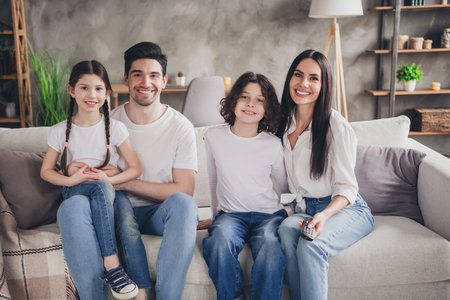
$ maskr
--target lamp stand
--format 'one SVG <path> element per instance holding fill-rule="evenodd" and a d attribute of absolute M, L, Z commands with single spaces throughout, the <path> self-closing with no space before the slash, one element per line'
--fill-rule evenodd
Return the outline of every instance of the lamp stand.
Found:
<path fill-rule="evenodd" d="M 346 100 L 345 86 L 344 77 L 343 66 L 341 46 L 341 41 L 340 37 L 339 24 L 337 23 L 335 17 L 334 23 L 330 24 L 327 39 L 325 46 L 324 55 L 328 57 L 328 54 L 331 43 L 332 36 L 334 36 L 335 48 L 336 84 L 336 107 L 337 111 L 343 114 L 343 115 L 347 121 L 348 119 L 347 107 Z M 342 113 L 341 111 L 341 101 L 342 103 Z"/>

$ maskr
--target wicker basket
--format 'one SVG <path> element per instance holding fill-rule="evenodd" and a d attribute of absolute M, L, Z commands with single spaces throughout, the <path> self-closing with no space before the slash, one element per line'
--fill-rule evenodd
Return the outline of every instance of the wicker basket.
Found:
<path fill-rule="evenodd" d="M 416 108 L 411 110 L 410 114 L 411 118 L 411 130 L 416 131 L 428 132 L 433 131 L 450 131 L 450 108 Z"/>

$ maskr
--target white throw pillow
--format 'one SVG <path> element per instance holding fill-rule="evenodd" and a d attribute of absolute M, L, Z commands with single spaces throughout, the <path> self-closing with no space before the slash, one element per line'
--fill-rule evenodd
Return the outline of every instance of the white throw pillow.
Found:
<path fill-rule="evenodd" d="M 406 147 L 410 126 L 410 119 L 403 115 L 397 117 L 378 119 L 366 121 L 351 122 L 350 123 L 354 130 L 358 139 L 358 145 L 369 145 Z"/>

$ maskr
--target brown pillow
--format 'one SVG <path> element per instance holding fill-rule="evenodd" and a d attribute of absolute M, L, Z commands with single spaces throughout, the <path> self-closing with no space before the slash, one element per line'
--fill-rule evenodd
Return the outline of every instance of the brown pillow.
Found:
<path fill-rule="evenodd" d="M 55 186 L 45 181 L 40 178 L 40 170 L 43 160 L 44 154 L 29 153 L 20 151 L 13 151 L 5 149 L 0 149 L 0 185 L 4 196 L 15 216 L 18 226 L 23 229 L 27 229 L 54 222 L 56 219 L 56 213 L 61 200 L 61 187 Z"/>

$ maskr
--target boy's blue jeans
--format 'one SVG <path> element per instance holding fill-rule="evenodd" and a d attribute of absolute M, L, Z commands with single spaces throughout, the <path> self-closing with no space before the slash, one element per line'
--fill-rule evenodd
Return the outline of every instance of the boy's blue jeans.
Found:
<path fill-rule="evenodd" d="M 114 211 L 113 204 L 115 197 L 115 191 L 112 185 L 107 182 L 99 180 L 93 180 L 91 181 L 86 181 L 71 187 L 64 187 L 62 193 L 63 199 L 65 200 L 77 195 L 82 195 L 89 198 L 92 215 L 92 221 L 94 226 L 102 256 L 105 257 L 113 255 L 117 253 L 116 248 L 116 242 L 114 220 Z"/>
<path fill-rule="evenodd" d="M 355 203 L 344 208 L 330 218 L 326 223 L 321 235 L 317 237 L 312 241 L 308 241 L 300 237 L 300 229 L 298 221 L 308 216 L 313 216 L 327 207 L 331 200 L 331 196 L 322 198 L 306 198 L 306 214 L 295 214 L 285 219 L 281 224 L 278 231 L 280 236 L 282 246 L 286 256 L 287 262 L 286 275 L 291 299 L 316 300 L 326 300 L 328 293 L 328 259 L 342 251 L 368 234 L 372 231 L 374 221 L 370 209 L 359 194 Z"/>
<path fill-rule="evenodd" d="M 243 293 L 242 270 L 237 257 L 247 241 L 249 243 L 254 261 L 251 274 L 251 292 L 250 299 L 281 299 L 283 283 L 283 275 L 286 263 L 277 233 L 278 226 L 287 216 L 286 210 L 280 210 L 273 214 L 254 212 L 243 212 L 229 213 L 219 212 L 208 231 L 210 236 L 203 240 L 203 255 L 209 268 L 209 274 L 216 288 L 218 300 L 229 299 L 235 299 Z"/>

